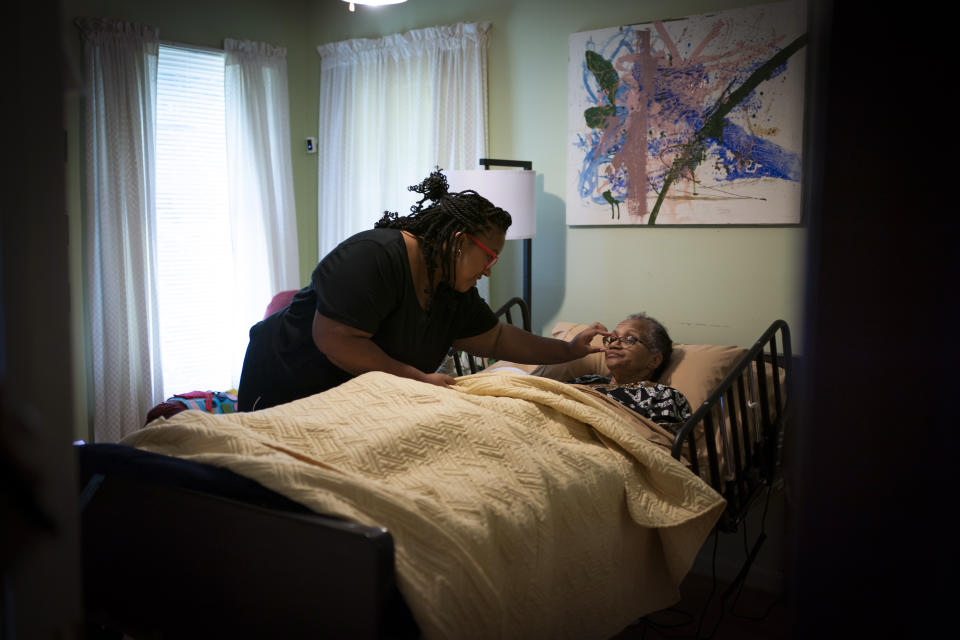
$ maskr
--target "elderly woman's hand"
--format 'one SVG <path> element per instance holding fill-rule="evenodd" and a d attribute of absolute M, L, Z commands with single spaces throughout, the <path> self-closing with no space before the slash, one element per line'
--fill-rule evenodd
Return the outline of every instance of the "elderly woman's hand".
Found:
<path fill-rule="evenodd" d="M 608 336 L 613 334 L 600 322 L 595 322 L 579 333 L 568 343 L 572 354 L 570 359 L 574 359 L 588 355 L 593 353 L 606 351 L 603 347 L 596 347 L 591 345 L 593 338 L 598 335 Z"/>

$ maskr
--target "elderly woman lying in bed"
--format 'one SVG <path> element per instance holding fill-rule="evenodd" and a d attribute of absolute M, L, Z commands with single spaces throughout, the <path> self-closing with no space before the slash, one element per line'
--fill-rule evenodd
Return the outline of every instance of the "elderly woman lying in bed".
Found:
<path fill-rule="evenodd" d="M 672 351 L 672 341 L 662 324 L 643 313 L 636 313 L 629 316 L 618 324 L 613 331 L 604 336 L 603 342 L 607 367 L 612 375 L 608 377 L 597 375 L 585 375 L 570 382 L 586 385 L 612 398 L 634 411 L 675 432 L 692 413 L 688 400 L 677 389 L 654 381 L 659 378 L 669 362 Z"/>

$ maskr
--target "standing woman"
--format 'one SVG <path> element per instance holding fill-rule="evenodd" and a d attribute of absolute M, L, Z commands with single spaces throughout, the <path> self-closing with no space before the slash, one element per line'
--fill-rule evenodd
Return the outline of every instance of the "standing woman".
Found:
<path fill-rule="evenodd" d="M 476 355 L 532 364 L 565 362 L 602 349 L 589 346 L 594 335 L 607 333 L 604 327 L 596 323 L 569 342 L 540 337 L 499 321 L 474 286 L 483 275 L 488 276 L 504 245 L 511 216 L 472 190 L 449 194 L 446 177 L 438 170 L 410 190 L 423 195 L 407 217 L 386 212 L 374 228 L 348 238 L 322 259 L 312 274 L 311 283 L 296 294 L 289 306 L 252 326 L 238 391 L 238 404 L 241 411 L 261 409 L 322 392 L 366 371 L 381 371 L 441 386 L 455 384 L 453 377 L 435 372 L 452 346 Z"/>

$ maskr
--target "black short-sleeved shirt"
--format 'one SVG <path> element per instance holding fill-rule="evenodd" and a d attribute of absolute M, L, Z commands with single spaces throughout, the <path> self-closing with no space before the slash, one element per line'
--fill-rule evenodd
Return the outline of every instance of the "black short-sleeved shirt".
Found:
<path fill-rule="evenodd" d="M 463 294 L 441 284 L 428 312 L 421 307 L 415 292 L 405 243 L 401 231 L 394 229 L 375 229 L 360 233 L 344 241 L 322 260 L 313 272 L 312 282 L 297 293 L 289 306 L 252 327 L 238 395 L 240 409 L 264 408 L 323 391 L 344 382 L 352 376 L 332 364 L 316 347 L 312 338 L 312 324 L 315 311 L 336 321 L 372 334 L 371 340 L 392 358 L 428 373 L 437 369 L 454 340 L 478 335 L 494 327 L 499 321 L 474 288 Z"/>

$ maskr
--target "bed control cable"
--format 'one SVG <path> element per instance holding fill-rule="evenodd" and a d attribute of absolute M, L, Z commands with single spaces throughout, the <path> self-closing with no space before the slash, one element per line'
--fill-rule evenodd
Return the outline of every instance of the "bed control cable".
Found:
<path fill-rule="evenodd" d="M 715 542 L 713 560 L 713 570 L 714 588 L 702 610 L 695 640 L 708 640 L 713 639 L 727 613 L 740 619 L 760 621 L 765 620 L 780 601 L 779 595 L 774 600 L 760 616 L 749 616 L 736 613 L 735 610 L 738 603 L 750 569 L 763 543 L 766 539 L 765 524 L 772 492 L 772 485 L 767 485 L 763 514 L 761 518 L 760 531 L 754 544 L 737 575 L 720 596 L 720 613 L 718 619 L 710 633 L 704 637 L 699 634 L 715 590 L 716 580 L 716 543 L 718 534 L 715 530 Z M 744 520 L 744 548 L 747 549 L 747 528 Z M 726 602 L 735 591 L 736 595 L 728 609 Z"/>
<path fill-rule="evenodd" d="M 767 537 L 765 530 L 765 523 L 772 491 L 772 487 L 768 485 L 763 514 L 761 520 L 761 530 L 752 548 L 748 551 L 746 522 L 744 520 L 744 549 L 746 556 L 744 563 L 737 575 L 720 596 L 721 603 L 719 616 L 709 634 L 701 635 L 708 611 L 717 589 L 717 557 L 719 530 L 715 529 L 713 533 L 714 543 L 712 555 L 712 575 L 711 590 L 698 616 L 674 607 L 656 613 L 660 615 L 667 614 L 678 616 L 677 620 L 672 622 L 654 621 L 647 616 L 639 620 L 644 626 L 641 638 L 646 637 L 647 629 L 652 629 L 661 637 L 673 640 L 711 640 L 716 634 L 727 613 L 737 618 L 758 621 L 765 620 L 780 602 L 780 596 L 776 597 L 763 613 L 758 616 L 743 615 L 735 612 L 744 585 L 750 569 L 762 546 Z M 698 622 L 696 631 L 693 635 L 683 634 L 671 635 L 662 632 L 672 629 L 683 627 L 691 623 L 695 618 Z M 727 600 L 736 592 L 732 603 L 727 607 Z"/>

